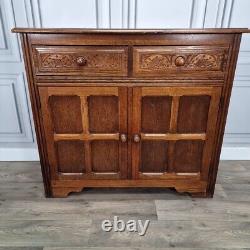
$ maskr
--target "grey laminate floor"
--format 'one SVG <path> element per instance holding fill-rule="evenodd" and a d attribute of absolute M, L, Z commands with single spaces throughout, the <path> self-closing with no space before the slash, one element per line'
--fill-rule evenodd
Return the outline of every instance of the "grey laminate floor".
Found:
<path fill-rule="evenodd" d="M 0 163 L 0 250 L 6 249 L 13 250 L 53 250 L 110 249 L 115 250 L 142 249 L 146 250 L 159 248 L 164 249 L 250 249 L 250 161 L 222 161 L 220 167 L 214 199 L 200 199 L 178 194 L 171 190 L 163 189 L 85 189 L 81 194 L 74 194 L 65 199 L 46 199 L 43 195 L 43 188 L 39 165 L 37 162 Z M 105 219 L 113 219 L 114 215 L 126 221 L 131 219 L 150 220 L 149 227 L 145 236 L 140 236 L 136 233 L 122 232 L 104 232 L 101 228 L 101 222 Z"/>

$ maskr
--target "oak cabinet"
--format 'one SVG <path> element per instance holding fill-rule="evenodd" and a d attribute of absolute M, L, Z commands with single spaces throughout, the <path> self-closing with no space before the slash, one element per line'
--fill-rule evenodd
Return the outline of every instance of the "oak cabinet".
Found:
<path fill-rule="evenodd" d="M 71 192 L 79 192 L 85 187 L 172 187 L 181 192 L 188 192 L 195 196 L 213 197 L 224 130 L 241 35 L 246 29 L 163 30 L 109 30 L 59 29 L 17 29 L 13 32 L 20 32 L 22 41 L 38 143 L 46 197 L 65 197 Z"/>

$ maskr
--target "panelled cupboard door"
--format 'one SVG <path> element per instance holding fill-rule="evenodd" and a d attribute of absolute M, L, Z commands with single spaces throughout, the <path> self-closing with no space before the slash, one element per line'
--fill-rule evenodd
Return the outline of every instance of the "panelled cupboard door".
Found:
<path fill-rule="evenodd" d="M 53 180 L 62 179 L 82 179 L 86 178 L 99 179 L 120 179 L 127 178 L 127 87 L 39 87 L 39 91 L 43 121 L 46 139 L 51 176 Z"/>
<path fill-rule="evenodd" d="M 221 87 L 137 87 L 133 89 L 133 119 L 132 129 L 133 133 L 132 154 L 132 174 L 134 179 L 147 178 L 147 179 L 158 178 L 185 178 L 185 176 L 195 176 L 202 180 L 207 180 L 211 154 L 220 99 Z"/>

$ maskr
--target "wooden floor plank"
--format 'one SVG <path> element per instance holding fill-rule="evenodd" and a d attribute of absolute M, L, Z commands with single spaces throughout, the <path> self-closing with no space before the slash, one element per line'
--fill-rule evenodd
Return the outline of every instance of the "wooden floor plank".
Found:
<path fill-rule="evenodd" d="M 29 247 L 33 247 L 40 246 L 38 247 L 49 246 L 79 246 L 86 245 L 88 241 L 90 234 L 91 222 L 90 220 L 86 221 L 86 220 L 81 221 L 77 220 L 73 221 L 64 221 L 62 217 L 61 220 L 55 221 L 41 221 L 37 220 L 35 221 L 27 220 L 17 221 L 7 220 L 1 221 L 0 228 L 0 246 L 24 247 L 25 246 Z"/>
<path fill-rule="evenodd" d="M 45 248 L 41 247 L 0 247 L 0 250 L 42 250 Z"/>
<path fill-rule="evenodd" d="M 162 250 L 200 250 L 225 250 L 226 248 L 191 248 L 167 247 L 162 247 L 158 248 L 152 247 L 119 247 L 119 250 L 153 250 L 157 249 Z M 42 250 L 117 250 L 117 247 L 46 247 Z M 226 249 L 229 250 L 239 250 L 239 248 L 228 248 Z M 249 248 L 240 248 L 242 250 L 249 250 Z M 12 249 L 15 250 L 17 249 Z M 1 250 L 1 247 L 0 249 Z"/>
<path fill-rule="evenodd" d="M 134 200 L 128 201 L 72 201 L 65 199 L 48 199 L 45 201 L 12 201 L 0 202 L 0 220 L 16 220 L 20 221 L 37 220 L 43 220 L 64 221 L 68 221 L 77 219 L 81 220 L 96 219 L 100 220 L 111 219 L 116 215 L 123 219 L 145 219 L 156 220 L 157 218 L 154 201 Z"/>
<path fill-rule="evenodd" d="M 250 204 L 250 184 L 240 184 L 229 183 L 225 184 L 222 184 L 223 190 L 225 191 L 227 198 L 227 200 L 232 201 L 245 202 L 249 202 Z"/>
<path fill-rule="evenodd" d="M 20 182 L 25 183 L 31 182 L 35 182 L 39 183 L 42 182 L 42 178 L 40 164 L 37 162 L 0 162 L 0 170 L 1 168 L 0 175 L 0 183 L 8 183 L 12 182 L 16 183 Z"/>
<path fill-rule="evenodd" d="M 87 188 L 81 193 L 73 194 L 65 199 L 46 199 L 44 195 L 40 166 L 38 162 L 0 162 L 0 250 L 87 250 L 113 249 L 125 250 L 177 249 L 181 250 L 202 249 L 250 249 L 250 161 L 222 161 L 220 164 L 214 198 L 210 199 L 193 198 L 185 194 L 179 194 L 170 189 L 144 188 L 129 189 L 107 188 Z M 112 231 L 108 233 L 101 230 L 101 223 L 103 219 L 112 219 L 115 215 L 126 221 L 130 219 L 143 220 L 149 219 L 150 223 L 146 236 L 140 236 L 136 233 L 123 232 L 119 233 Z"/>
<path fill-rule="evenodd" d="M 250 221 L 250 202 L 239 202 L 211 200 L 203 199 L 199 200 L 185 200 L 187 201 L 175 200 L 170 201 L 162 200 L 156 200 L 156 208 L 158 220 L 187 220 L 185 221 L 198 219 L 216 221 Z"/>
<path fill-rule="evenodd" d="M 140 236 L 136 233 L 130 233 L 126 232 L 122 233 L 113 232 L 107 233 L 103 232 L 98 225 L 93 224 L 93 231 L 90 236 L 88 243 L 89 246 L 99 246 L 101 245 L 106 247 L 110 246 L 115 247 L 125 246 L 136 247 L 143 247 L 143 246 L 155 248 L 166 247 L 179 248 L 177 247 L 211 249 L 222 248 L 248 248 L 250 245 L 250 222 L 222 221 L 214 221 L 200 220 L 197 218 L 196 220 L 182 221 L 175 221 L 171 220 L 161 221 L 151 221 L 147 232 L 144 237 Z"/>

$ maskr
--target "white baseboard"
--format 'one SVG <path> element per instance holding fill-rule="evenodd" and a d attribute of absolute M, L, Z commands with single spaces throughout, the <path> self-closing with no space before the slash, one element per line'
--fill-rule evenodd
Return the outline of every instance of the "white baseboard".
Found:
<path fill-rule="evenodd" d="M 0 148 L 0 161 L 39 161 L 39 157 L 38 150 L 35 148 Z M 222 149 L 221 156 L 221 160 L 250 160 L 250 147 L 223 147 Z"/>
<path fill-rule="evenodd" d="M 0 148 L 0 161 L 39 161 L 39 157 L 38 150 L 35 148 Z"/>
<path fill-rule="evenodd" d="M 250 160 L 250 147 L 228 147 L 224 146 L 223 148 L 222 146 L 222 150 L 220 159 L 223 160 Z"/>

